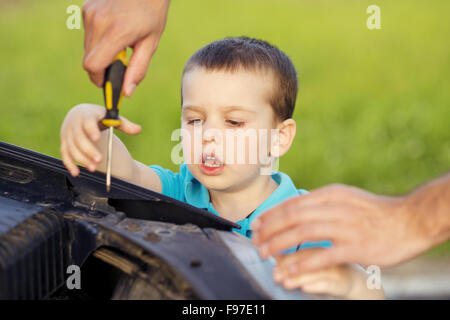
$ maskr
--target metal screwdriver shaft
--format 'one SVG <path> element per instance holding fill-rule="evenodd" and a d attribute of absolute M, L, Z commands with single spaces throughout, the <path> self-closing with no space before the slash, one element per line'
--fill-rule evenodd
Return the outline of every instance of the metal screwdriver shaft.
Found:
<path fill-rule="evenodd" d="M 103 87 L 105 101 L 106 113 L 104 119 L 100 122 L 107 127 L 109 127 L 108 132 L 107 170 L 106 179 L 106 191 L 110 192 L 111 182 L 112 152 L 113 133 L 114 127 L 121 126 L 121 121 L 119 117 L 119 110 L 122 98 L 122 87 L 124 76 L 128 62 L 127 59 L 126 50 L 122 50 L 115 58 L 110 66 L 106 69 Z"/>
<path fill-rule="evenodd" d="M 106 187 L 106 191 L 108 192 L 110 191 L 111 179 L 111 168 L 112 150 L 113 130 L 114 130 L 112 125 L 108 130 L 108 144 L 107 163 L 107 168 Z"/>

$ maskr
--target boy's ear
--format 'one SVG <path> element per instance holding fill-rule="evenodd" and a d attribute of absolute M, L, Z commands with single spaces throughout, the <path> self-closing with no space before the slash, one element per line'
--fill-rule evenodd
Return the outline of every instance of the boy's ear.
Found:
<path fill-rule="evenodd" d="M 275 135 L 272 140 L 271 152 L 271 156 L 276 157 L 280 157 L 284 155 L 290 148 L 295 137 L 296 133 L 296 124 L 295 120 L 290 118 L 285 120 L 277 125 L 278 135 Z"/>

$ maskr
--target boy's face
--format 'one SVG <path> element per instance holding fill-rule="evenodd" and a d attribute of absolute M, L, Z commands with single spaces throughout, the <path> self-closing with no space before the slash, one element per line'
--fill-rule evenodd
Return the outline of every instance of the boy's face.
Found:
<path fill-rule="evenodd" d="M 238 70 L 234 72 L 218 71 L 209 71 L 203 68 L 196 68 L 184 74 L 182 90 L 183 102 L 182 111 L 183 147 L 184 157 L 190 171 L 203 185 L 209 189 L 220 191 L 235 191 L 244 188 L 261 177 L 261 169 L 271 167 L 269 154 L 271 141 L 271 129 L 275 129 L 277 124 L 269 99 L 273 89 L 273 78 L 271 74 L 257 71 L 252 72 L 243 70 Z"/>

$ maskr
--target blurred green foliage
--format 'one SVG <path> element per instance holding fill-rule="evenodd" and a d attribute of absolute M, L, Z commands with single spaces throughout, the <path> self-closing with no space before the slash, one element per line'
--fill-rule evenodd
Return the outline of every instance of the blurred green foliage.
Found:
<path fill-rule="evenodd" d="M 280 170 L 290 175 L 299 188 L 313 189 L 334 182 L 351 184 L 384 194 L 402 194 L 450 169 L 450 23 L 448 16 L 450 5 L 448 0 L 423 1 L 413 0 L 386 1 L 338 0 L 230 0 L 224 1 L 186 0 L 172 2 L 169 12 L 168 23 L 145 80 L 138 88 L 133 98 L 124 102 L 121 114 L 144 126 L 140 136 L 120 136 L 136 159 L 147 164 L 159 164 L 177 171 L 170 159 L 170 151 L 177 142 L 170 141 L 171 132 L 179 126 L 180 112 L 179 86 L 182 68 L 191 54 L 205 44 L 224 37 L 245 35 L 266 40 L 276 45 L 291 57 L 299 73 L 300 91 L 294 116 L 298 126 L 297 137 L 290 152 L 280 160 Z M 82 67 L 83 45 L 83 30 L 70 30 L 66 27 L 67 7 L 74 4 L 81 7 L 84 1 L 78 0 L 39 1 L 21 0 L 0 2 L 1 69 L 0 74 L 1 117 L 0 140 L 31 149 L 59 158 L 59 129 L 64 116 L 72 106 L 84 102 L 102 104 L 102 91 L 91 84 Z M 373 3 L 381 7 L 381 30 L 368 30 L 366 8 Z M 450 244 L 445 244 L 432 252 L 437 253 L 450 252 Z"/>

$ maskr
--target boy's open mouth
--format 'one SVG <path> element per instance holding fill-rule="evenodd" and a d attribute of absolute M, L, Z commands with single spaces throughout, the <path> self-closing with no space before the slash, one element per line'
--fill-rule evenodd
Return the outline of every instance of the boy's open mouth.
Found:
<path fill-rule="evenodd" d="M 216 158 L 214 154 L 203 154 L 202 157 L 202 164 L 207 167 L 215 168 L 223 166 L 223 163 L 217 158 Z"/>
<path fill-rule="evenodd" d="M 205 174 L 210 175 L 215 175 L 219 174 L 222 170 L 224 166 L 223 162 L 212 153 L 209 154 L 206 153 L 202 154 L 202 163 L 200 167 L 202 172 Z"/>

